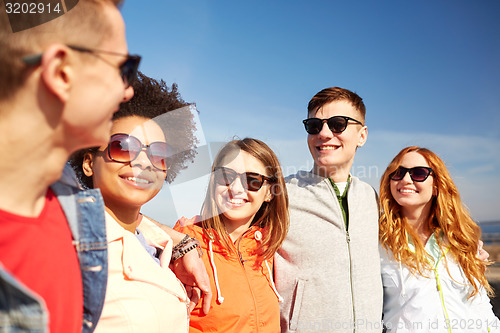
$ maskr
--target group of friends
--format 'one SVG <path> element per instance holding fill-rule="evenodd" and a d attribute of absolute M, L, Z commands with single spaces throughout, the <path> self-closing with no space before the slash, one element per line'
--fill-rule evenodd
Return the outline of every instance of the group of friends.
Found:
<path fill-rule="evenodd" d="M 6 15 L 0 13 L 0 148 L 4 157 L 0 167 L 0 332 L 438 332 L 500 332 L 500 323 L 493 312 L 488 296 L 493 292 L 484 274 L 489 261 L 481 249 L 480 228 L 471 218 L 443 161 L 431 150 L 414 146 L 402 149 L 389 164 L 381 178 L 379 196 L 372 187 L 350 173 L 357 149 L 367 142 L 366 110 L 362 98 L 347 89 L 332 87 L 321 90 L 310 100 L 304 125 L 310 153 L 314 161 L 313 169 L 284 177 L 276 154 L 262 141 L 252 138 L 229 141 L 216 155 L 200 216 L 181 218 L 172 229 L 140 213 L 141 207 L 155 196 L 189 156 L 170 152 L 171 135 L 158 119 L 183 103 L 165 105 L 165 84 L 137 72 L 141 57 L 127 53 L 124 22 L 114 0 L 81 0 L 71 11 L 50 22 L 13 34 Z"/>

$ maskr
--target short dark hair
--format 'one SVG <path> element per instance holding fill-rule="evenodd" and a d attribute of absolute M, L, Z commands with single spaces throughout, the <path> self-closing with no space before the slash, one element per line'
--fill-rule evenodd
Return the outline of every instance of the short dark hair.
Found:
<path fill-rule="evenodd" d="M 195 135 L 196 128 L 192 112 L 170 112 L 193 105 L 184 101 L 179 93 L 177 84 L 173 83 L 170 89 L 163 79 L 158 81 L 139 72 L 137 80 L 132 83 L 134 91 L 134 97 L 129 101 L 120 105 L 120 109 L 113 116 L 113 121 L 123 118 L 135 116 L 153 120 L 161 127 L 165 135 L 167 143 L 174 153 L 167 161 L 168 170 L 166 180 L 172 182 L 179 171 L 185 168 L 188 161 L 192 161 L 196 154 L 195 148 L 198 141 Z M 71 156 L 69 161 L 84 188 L 93 188 L 92 178 L 85 175 L 82 168 L 82 164 L 86 153 L 95 154 L 99 147 L 86 148 L 76 152 Z M 161 117 L 168 113 L 168 117 Z"/>

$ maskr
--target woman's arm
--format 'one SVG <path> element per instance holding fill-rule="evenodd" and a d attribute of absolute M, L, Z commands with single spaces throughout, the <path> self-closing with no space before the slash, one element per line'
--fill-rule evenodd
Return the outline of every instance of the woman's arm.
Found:
<path fill-rule="evenodd" d="M 180 281 L 185 285 L 188 292 L 188 295 L 191 301 L 190 309 L 191 311 L 203 295 L 203 311 L 206 315 L 209 312 L 212 296 L 209 279 L 205 266 L 198 251 L 194 250 L 191 250 L 182 257 L 174 261 L 171 265 L 172 270 Z M 186 235 L 156 221 L 148 217 L 151 221 L 159 227 L 172 238 L 174 245 L 178 244 Z M 196 290 L 198 287 L 200 291 Z"/>

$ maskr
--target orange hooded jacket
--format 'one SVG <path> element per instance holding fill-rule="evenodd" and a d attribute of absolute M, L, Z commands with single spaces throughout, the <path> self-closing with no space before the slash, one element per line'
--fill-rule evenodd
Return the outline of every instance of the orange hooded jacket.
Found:
<path fill-rule="evenodd" d="M 262 229 L 254 226 L 248 229 L 234 244 L 236 253 L 227 251 L 216 239 L 211 239 L 204 234 L 200 222 L 192 224 L 200 218 L 187 219 L 183 217 L 177 223 L 174 229 L 194 237 L 200 241 L 203 252 L 203 260 L 209 276 L 212 290 L 214 294 L 209 313 L 204 315 L 201 308 L 201 301 L 197 304 L 190 317 L 190 332 L 229 332 L 246 333 L 255 332 L 276 333 L 280 332 L 279 296 L 274 285 L 272 274 L 272 260 L 258 262 L 255 252 L 260 246 L 262 237 Z"/>

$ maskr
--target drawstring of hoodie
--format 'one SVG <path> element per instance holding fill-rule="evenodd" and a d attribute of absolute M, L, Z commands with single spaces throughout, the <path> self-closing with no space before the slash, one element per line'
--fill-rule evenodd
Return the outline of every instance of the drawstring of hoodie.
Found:
<path fill-rule="evenodd" d="M 449 317 L 444 298 L 444 294 L 442 289 L 441 280 L 439 275 L 438 268 L 441 259 L 445 257 L 449 250 L 450 246 L 446 248 L 438 259 L 434 264 L 432 268 L 435 276 L 436 283 L 436 287 L 440 297 L 441 303 L 445 318 L 445 322 L 449 323 L 450 321 Z M 401 296 L 406 297 L 405 284 L 403 277 L 403 270 L 401 261 L 399 261 L 399 274 L 401 282 Z M 446 326 L 447 330 L 451 333 L 451 326 Z M 488 332 L 491 330 L 488 326 Z M 434 263 L 430 262 L 432 266 L 432 264 Z"/>
<path fill-rule="evenodd" d="M 214 275 L 214 277 L 217 293 L 217 302 L 218 300 L 219 304 L 222 304 L 224 300 L 224 297 L 222 296 L 219 284 L 218 278 L 217 271 L 214 260 L 213 255 L 213 251 L 212 247 L 213 239 L 210 239 L 209 244 L 209 249 L 210 261 Z"/>
<path fill-rule="evenodd" d="M 283 302 L 283 298 L 282 297 L 278 292 L 274 283 L 274 280 L 273 275 L 267 260 L 264 260 L 266 266 L 269 274 L 269 281 L 272 289 L 278 299 L 279 303 Z M 254 238 L 258 241 L 256 242 L 262 243 L 262 234 L 258 229 L 255 233 Z"/>
<path fill-rule="evenodd" d="M 270 283 L 272 288 L 280 303 L 283 302 L 283 298 L 282 297 L 278 292 L 275 285 L 273 280 L 273 276 L 269 265 L 267 260 L 265 260 L 266 267 L 267 267 L 270 278 Z"/>
<path fill-rule="evenodd" d="M 210 262 L 213 272 L 214 278 L 217 294 L 217 302 L 222 305 L 224 298 L 222 295 L 218 279 L 217 271 L 214 259 L 213 249 L 212 245 L 214 241 L 211 237 L 208 244 L 209 250 L 209 256 Z M 273 280 L 273 275 L 267 260 L 264 260 L 267 269 L 269 274 L 269 282 L 272 289 L 278 299 L 279 302 L 283 302 L 283 298 L 278 292 Z M 260 237 L 256 237 L 257 241 L 261 242 Z"/>
<path fill-rule="evenodd" d="M 445 257 L 451 246 L 450 245 L 438 259 L 433 268 L 434 274 L 435 272 L 436 286 L 439 293 L 445 317 L 446 322 L 450 323 L 450 321 L 444 298 L 444 294 L 442 289 L 441 280 L 438 271 L 438 266 L 442 258 Z M 450 333 L 451 333 L 451 326 L 446 327 Z"/>

